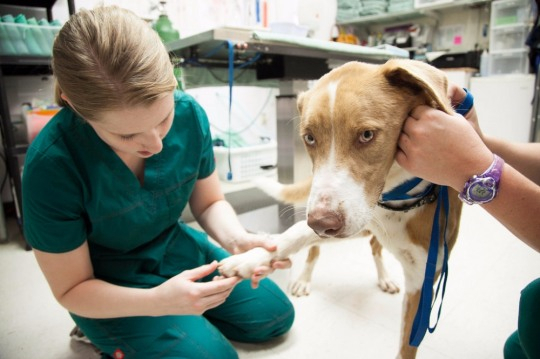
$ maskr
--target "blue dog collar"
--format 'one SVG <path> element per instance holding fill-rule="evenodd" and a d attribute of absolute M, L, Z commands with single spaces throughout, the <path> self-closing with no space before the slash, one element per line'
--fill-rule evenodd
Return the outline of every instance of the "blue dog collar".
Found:
<path fill-rule="evenodd" d="M 466 94 L 466 96 L 463 101 L 459 104 L 455 110 L 458 114 L 460 114 L 464 116 L 471 110 L 474 104 L 474 99 L 472 95 L 467 89 L 463 88 Z"/>

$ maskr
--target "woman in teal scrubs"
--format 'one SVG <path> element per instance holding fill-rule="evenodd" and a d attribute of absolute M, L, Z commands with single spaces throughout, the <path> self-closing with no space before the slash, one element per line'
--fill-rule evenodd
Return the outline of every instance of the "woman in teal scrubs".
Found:
<path fill-rule="evenodd" d="M 221 277 L 216 271 L 217 263 L 231 252 L 240 252 L 257 245 L 275 251 L 275 246 L 262 235 L 248 234 L 240 224 L 231 206 L 224 199 L 216 173 L 208 121 L 204 111 L 189 95 L 175 91 L 176 83 L 168 53 L 155 32 L 131 12 L 115 7 L 100 7 L 93 10 L 82 10 L 71 17 L 58 34 L 53 49 L 53 69 L 57 82 L 57 100 L 65 107 L 45 127 L 31 145 L 26 158 L 23 177 L 23 203 L 24 233 L 56 298 L 70 313 L 77 325 L 106 358 L 236 358 L 237 354 L 229 340 L 254 343 L 266 341 L 286 333 L 293 323 L 294 310 L 286 295 L 270 279 L 263 279 L 273 268 L 259 267 L 251 282 Z M 178 220 L 187 203 L 205 233 L 197 231 Z M 288 266 L 288 262 L 279 262 L 274 268 Z M 222 245 L 213 245 L 206 233 Z"/>

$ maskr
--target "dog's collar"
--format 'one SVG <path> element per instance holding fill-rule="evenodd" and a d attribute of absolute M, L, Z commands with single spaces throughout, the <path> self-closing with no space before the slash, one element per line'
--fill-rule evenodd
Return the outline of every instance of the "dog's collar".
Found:
<path fill-rule="evenodd" d="M 422 206 L 426 204 L 432 203 L 437 199 L 439 186 L 430 183 L 420 178 L 415 177 L 408 180 L 389 191 L 382 194 L 377 204 L 381 207 L 388 210 L 405 212 Z"/>

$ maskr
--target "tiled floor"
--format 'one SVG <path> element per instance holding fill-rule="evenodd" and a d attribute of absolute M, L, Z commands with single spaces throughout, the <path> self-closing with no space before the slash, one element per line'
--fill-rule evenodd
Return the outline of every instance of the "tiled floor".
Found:
<path fill-rule="evenodd" d="M 419 350 L 418 358 L 435 359 L 493 359 L 502 358 L 502 347 L 506 337 L 516 328 L 519 292 L 528 283 L 540 275 L 540 256 L 517 240 L 503 227 L 480 208 L 466 206 L 464 210 L 460 238 L 451 256 L 449 277 L 442 315 L 435 334 L 427 334 Z M 359 239 L 327 245 L 322 248 L 320 260 L 316 268 L 310 297 L 292 298 L 297 311 L 295 323 L 290 333 L 279 341 L 263 345 L 248 345 L 236 344 L 241 358 L 325 359 L 330 358 L 395 358 L 400 330 L 401 294 L 392 295 L 381 292 L 376 285 L 376 273 L 367 240 Z M 97 358 L 88 345 L 70 342 L 68 334 L 74 325 L 69 316 L 54 300 L 32 254 L 22 248 L 20 239 L 10 222 L 10 241 L 0 246 L 0 359 L 48 358 L 87 359 Z M 299 273 L 306 254 L 305 250 L 293 257 L 293 269 L 274 273 L 273 278 L 285 288 L 288 282 Z M 386 258 L 389 271 L 398 283 L 403 283 L 400 265 L 387 253 Z M 257 220 L 268 221 L 263 215 L 253 214 L 241 216 L 248 227 L 257 227 Z"/>

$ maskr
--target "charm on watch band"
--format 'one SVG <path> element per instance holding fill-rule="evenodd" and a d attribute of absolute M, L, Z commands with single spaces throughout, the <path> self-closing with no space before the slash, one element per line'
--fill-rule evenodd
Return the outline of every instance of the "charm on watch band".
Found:
<path fill-rule="evenodd" d="M 466 182 L 462 191 L 459 195 L 459 198 L 464 202 L 470 205 L 475 204 L 484 204 L 490 202 L 496 197 L 504 163 L 504 160 L 495 154 L 494 155 L 494 159 L 491 165 L 485 172 L 479 175 L 475 175 Z"/>

